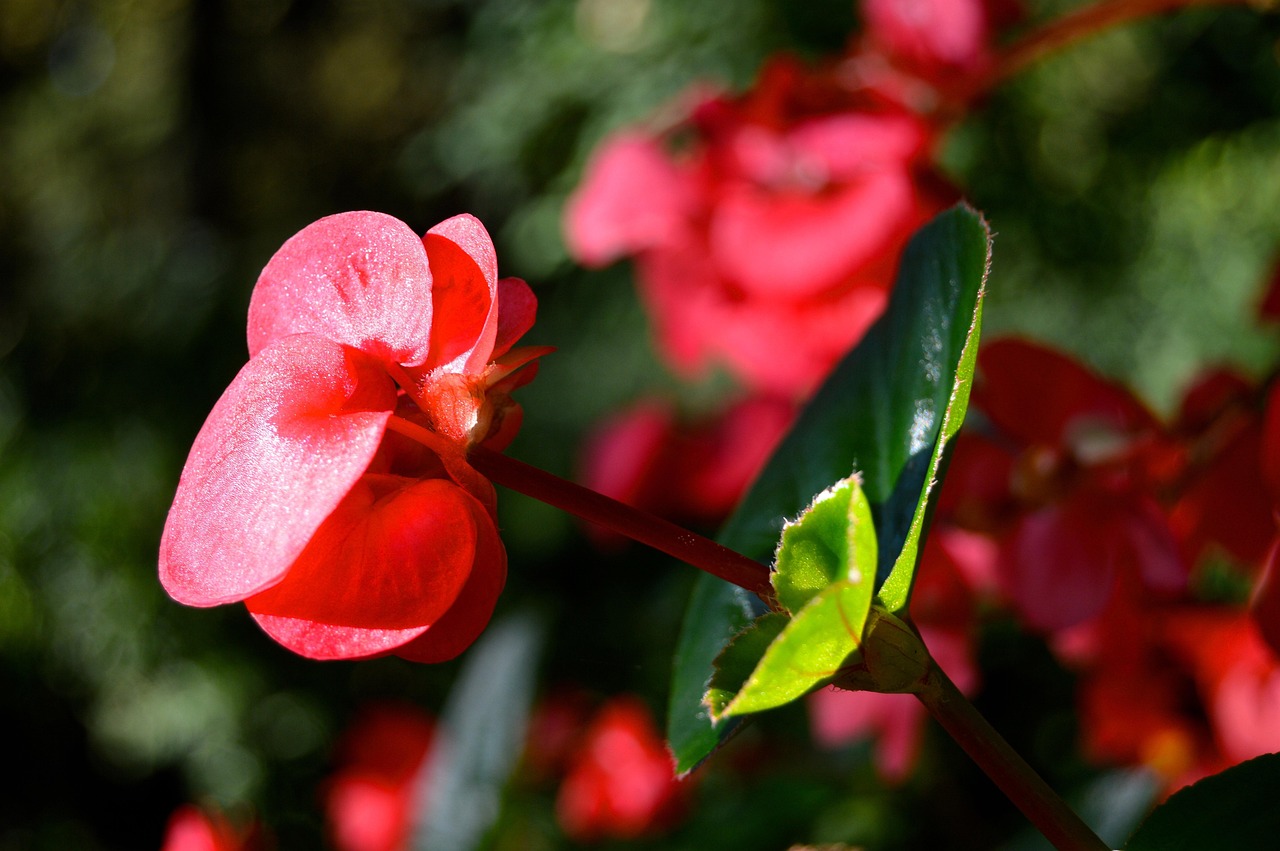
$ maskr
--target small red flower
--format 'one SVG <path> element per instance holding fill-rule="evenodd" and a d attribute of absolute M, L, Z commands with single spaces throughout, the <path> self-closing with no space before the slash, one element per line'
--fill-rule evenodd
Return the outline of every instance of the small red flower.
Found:
<path fill-rule="evenodd" d="M 339 749 L 342 767 L 329 781 L 325 795 L 325 806 L 330 837 L 337 851 L 406 851 L 419 811 L 419 788 L 415 782 L 430 751 L 436 731 L 430 717 L 412 707 L 387 705 L 369 709 L 348 731 Z"/>
<path fill-rule="evenodd" d="M 250 360 L 218 401 L 191 448 L 161 540 L 159 578 L 171 597 L 201 607 L 243 600 L 259 624 L 281 644 L 311 659 L 356 658 L 391 652 L 419 661 L 440 661 L 460 654 L 485 627 L 505 580 L 506 556 L 495 526 L 493 486 L 466 463 L 469 445 L 505 446 L 517 430 L 521 414 L 507 394 L 532 376 L 533 369 L 515 372 L 546 350 L 510 348 L 532 324 L 536 301 L 524 281 L 498 278 L 492 242 L 481 224 L 469 215 L 448 219 L 420 238 L 401 222 L 383 214 L 357 211 L 321 219 L 290 239 L 266 265 L 251 298 L 248 327 Z"/>
<path fill-rule="evenodd" d="M 625 839 L 649 835 L 670 825 L 684 807 L 684 788 L 674 776 L 671 759 L 647 709 L 634 698 L 622 697 L 613 700 L 601 709 L 584 735 L 560 788 L 556 804 L 557 816 L 565 832 L 576 841 L 587 842 L 607 837 Z"/>
<path fill-rule="evenodd" d="M 204 810 L 189 803 L 176 809 L 170 818 L 160 851 L 261 851 L 269 846 L 264 833 L 255 825 L 240 827 L 234 825 L 220 814 Z"/>

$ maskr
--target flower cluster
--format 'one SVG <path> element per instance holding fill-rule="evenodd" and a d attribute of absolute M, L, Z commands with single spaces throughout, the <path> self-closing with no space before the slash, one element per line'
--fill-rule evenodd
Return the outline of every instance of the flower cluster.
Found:
<path fill-rule="evenodd" d="M 1275 630 L 1275 592 L 1268 581 L 1280 496 L 1280 396 L 1228 370 L 1212 370 L 1190 387 L 1173 422 L 1163 423 L 1126 389 L 1095 374 L 1062 354 L 1022 340 L 1001 340 L 980 351 L 972 401 L 982 415 L 961 439 L 939 503 L 939 535 L 957 527 L 987 538 L 992 549 L 993 590 L 1026 626 L 1045 635 L 1061 661 L 1079 675 L 1082 729 L 1087 751 L 1100 761 L 1149 765 L 1175 786 L 1280 746 L 1280 724 L 1271 697 L 1280 686 L 1280 658 L 1265 638 Z"/>
<path fill-rule="evenodd" d="M 506 576 L 506 556 L 496 526 L 493 486 L 467 463 L 467 450 L 478 443 L 501 449 L 519 427 L 520 411 L 508 394 L 534 374 L 529 364 L 546 350 L 512 347 L 533 322 L 536 302 L 525 282 L 498 278 L 493 242 L 473 216 L 455 216 L 418 237 L 404 223 L 381 213 L 355 212 L 323 218 L 291 238 L 269 261 L 254 289 L 248 316 L 249 361 L 228 387 L 195 439 L 166 523 L 160 547 L 160 579 L 171 597 L 200 607 L 242 601 L 263 629 L 290 650 L 317 659 L 366 657 L 391 652 L 416 661 L 443 661 L 465 650 L 487 623 Z"/>
<path fill-rule="evenodd" d="M 768 63 L 753 89 L 740 96 L 694 94 L 683 120 L 658 132 L 628 128 L 606 141 L 596 153 L 566 211 L 565 230 L 571 253 L 584 264 L 601 265 L 623 256 L 635 257 L 640 290 L 651 314 L 662 354 L 680 372 L 693 375 L 711 366 L 724 367 L 749 388 L 802 399 L 882 312 L 902 247 L 915 229 L 957 196 L 931 164 L 948 92 L 958 92 L 987 69 L 990 14 L 980 0 L 931 0 L 902 4 L 872 1 L 865 4 L 866 30 L 843 57 L 818 70 L 781 57 Z"/>

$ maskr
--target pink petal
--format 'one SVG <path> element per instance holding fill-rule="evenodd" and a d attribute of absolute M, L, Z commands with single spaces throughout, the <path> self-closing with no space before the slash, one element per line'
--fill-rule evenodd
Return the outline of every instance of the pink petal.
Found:
<path fill-rule="evenodd" d="M 383 213 L 352 212 L 326 217 L 305 228 L 289 240 L 274 254 L 259 278 L 250 303 L 248 329 L 249 350 L 252 356 L 279 338 L 294 333 L 310 332 L 364 351 L 379 358 L 407 365 L 420 365 L 427 357 L 432 325 L 432 273 L 422 241 L 405 223 Z"/>
<path fill-rule="evenodd" d="M 497 281 L 498 303 L 497 332 L 491 357 L 498 358 L 507 353 L 516 342 L 533 326 L 536 317 L 537 301 L 533 291 L 526 282 L 518 278 L 504 278 Z"/>
<path fill-rule="evenodd" d="M 1111 594 L 1116 573 L 1115 541 L 1111 540 L 1111 531 L 1078 499 L 1051 505 L 1026 515 L 1013 530 L 1002 551 L 999 565 L 1005 590 L 1019 612 L 1033 628 L 1050 631 L 1074 625 L 1099 614 Z"/>
<path fill-rule="evenodd" d="M 602 266 L 619 257 L 672 241 L 685 226 L 694 202 L 687 179 L 672 163 L 654 139 L 634 133 L 624 133 L 610 138 L 598 149 L 587 167 L 582 183 L 568 202 L 564 223 L 566 241 L 570 252 L 579 262 L 591 266 Z"/>
<path fill-rule="evenodd" d="M 496 304 L 498 291 L 496 254 L 489 234 L 478 220 L 469 215 L 458 215 L 430 229 L 423 239 L 430 266 L 433 283 L 432 297 L 434 311 L 430 352 L 426 365 L 447 371 L 475 373 L 483 369 L 492 354 L 498 319 Z"/>
<path fill-rule="evenodd" d="M 384 655 L 409 642 L 426 631 L 426 625 L 404 629 L 367 629 L 320 623 L 306 619 L 273 616 L 251 613 L 261 628 L 277 642 L 297 654 L 316 660 L 357 659 Z"/>
<path fill-rule="evenodd" d="M 969 66 L 981 61 L 985 54 L 987 27 L 983 0 L 867 0 L 861 5 L 869 37 L 908 62 L 928 68 L 940 65 Z"/>
<path fill-rule="evenodd" d="M 799 154 L 820 162 L 828 179 L 834 181 L 856 180 L 873 171 L 905 171 L 911 163 L 925 153 L 930 139 L 929 131 L 924 123 L 910 114 L 844 113 L 803 123 L 788 134 L 787 141 Z"/>
<path fill-rule="evenodd" d="M 1083 426 L 1100 425 L 1122 433 L 1157 427 L 1154 415 L 1127 389 L 1098 375 L 1067 355 L 1029 341 L 1007 338 L 984 346 L 979 354 L 978 377 L 973 389 L 974 401 L 1004 432 L 1023 443 L 1062 446 Z M 1032 392 L 1041 387 L 1052 392 Z"/>
<path fill-rule="evenodd" d="M 710 250 L 719 269 L 752 298 L 797 299 L 815 297 L 860 273 L 863 265 L 904 243 L 917 223 L 913 186 L 905 167 L 875 167 L 853 181 L 824 191 L 770 190 L 745 184 L 726 191 L 717 207 L 710 230 Z"/>
<path fill-rule="evenodd" d="M 436 623 L 455 601 L 471 573 L 478 535 L 474 515 L 482 512 L 476 499 L 447 479 L 412 480 L 394 476 L 365 475 L 321 526 L 280 583 L 245 600 L 252 613 L 368 629 L 405 629 Z"/>
<path fill-rule="evenodd" d="M 264 349 L 244 367 L 215 406 L 192 446 L 160 543 L 160 580 L 172 597 L 188 605 L 209 606 L 242 599 L 278 582 L 374 457 L 395 403 L 395 385 L 361 354 L 313 335 L 288 336 Z"/>

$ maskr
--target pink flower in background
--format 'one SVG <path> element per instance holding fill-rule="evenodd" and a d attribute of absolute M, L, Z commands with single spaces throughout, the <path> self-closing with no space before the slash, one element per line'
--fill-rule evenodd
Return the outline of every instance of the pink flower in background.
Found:
<path fill-rule="evenodd" d="M 740 98 L 708 97 L 692 108 L 686 125 L 660 138 L 629 130 L 607 141 L 594 156 L 566 211 L 565 228 L 570 251 L 582 262 L 597 266 L 626 255 L 636 258 L 639 288 L 654 321 L 660 350 L 674 367 L 688 375 L 723 366 L 749 388 L 795 398 L 804 397 L 882 312 L 903 245 L 913 231 L 954 196 L 927 166 L 934 133 L 926 122 L 905 110 L 875 110 L 824 73 L 806 71 L 792 61 L 774 60 L 751 91 Z M 683 132 L 690 138 L 680 147 L 673 140 Z"/>
<path fill-rule="evenodd" d="M 325 793 L 325 809 L 329 835 L 337 851 L 407 851 L 416 819 L 421 816 L 421 796 L 417 782 L 435 736 L 434 724 L 426 714 L 410 706 L 386 705 L 368 709 L 346 734 L 337 752 L 341 767 L 329 780 Z"/>
<path fill-rule="evenodd" d="M 466 463 L 466 448 L 479 442 L 499 449 L 514 436 L 521 414 L 508 393 L 533 376 L 524 366 L 546 350 L 511 348 L 533 322 L 536 301 L 525 283 L 498 277 L 493 245 L 482 225 L 469 215 L 448 219 L 420 238 L 401 222 L 383 214 L 356 211 L 319 220 L 289 240 L 265 267 L 252 296 L 248 326 L 250 360 L 218 402 L 192 446 L 160 543 L 160 579 L 171 596 L 187 605 L 206 606 L 242 601 L 269 635 L 296 653 L 318 659 L 366 657 L 391 652 L 422 662 L 456 657 L 485 627 L 506 577 L 506 555 L 496 530 L 493 486 Z"/>
<path fill-rule="evenodd" d="M 202 809 L 193 805 L 184 805 L 174 811 L 166 828 L 161 851 L 264 851 L 271 846 L 262 830 L 255 825 L 237 827 L 220 814 Z"/>
<path fill-rule="evenodd" d="M 985 454 L 1008 454 L 1008 460 L 991 468 L 1007 471 L 1007 479 L 989 514 L 995 519 L 1003 511 L 999 573 L 1003 587 L 1015 609 L 1031 627 L 1047 631 L 1069 627 L 1100 614 L 1121 577 L 1135 577 L 1147 590 L 1172 596 L 1186 589 L 1187 569 L 1164 512 L 1151 491 L 1150 460 L 1163 452 L 1164 431 L 1153 415 L 1129 391 L 1094 374 L 1063 355 L 1031 342 L 1009 339 L 992 343 L 980 351 L 972 403 L 987 417 L 996 435 L 982 446 Z"/>
<path fill-rule="evenodd" d="M 674 776 L 670 756 L 647 708 L 633 697 L 619 697 L 612 700 L 598 711 L 571 758 L 556 799 L 557 817 L 566 834 L 576 842 L 591 842 L 607 838 L 630 839 L 651 835 L 671 825 L 682 812 L 685 804 L 685 788 Z"/>
<path fill-rule="evenodd" d="M 673 409 L 655 399 L 642 402 L 604 421 L 588 439 L 583 453 L 581 482 L 590 488 L 648 512 L 679 521 L 715 524 L 727 517 L 771 453 L 794 417 L 794 406 L 785 400 L 756 396 L 734 402 L 709 419 L 689 424 L 679 423 Z"/>

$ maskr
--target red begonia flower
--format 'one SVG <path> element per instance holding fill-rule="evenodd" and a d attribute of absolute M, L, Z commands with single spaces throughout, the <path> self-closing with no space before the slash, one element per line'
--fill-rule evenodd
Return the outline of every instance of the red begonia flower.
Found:
<path fill-rule="evenodd" d="M 557 795 L 556 812 L 562 828 L 574 841 L 587 842 L 605 838 L 630 839 L 652 834 L 670 825 L 681 813 L 684 802 L 684 788 L 674 775 L 670 757 L 648 710 L 634 698 L 623 697 L 612 700 L 600 710 L 585 733 Z"/>
<path fill-rule="evenodd" d="M 420 805 L 420 789 L 416 781 L 430 752 L 435 733 L 433 721 L 423 713 L 409 706 L 385 705 L 367 709 L 359 720 L 347 731 L 339 748 L 340 770 L 329 780 L 325 793 L 325 804 L 328 832 L 337 851 L 407 851 Z"/>
<path fill-rule="evenodd" d="M 449 219 L 419 238 L 404 223 L 383 214 L 357 211 L 321 219 L 286 242 L 264 269 L 251 299 L 248 327 L 250 360 L 218 401 L 192 446 L 162 537 L 159 563 L 163 586 L 179 602 L 202 607 L 243 600 L 263 628 L 283 645 L 309 658 L 355 658 L 391 652 L 420 661 L 442 661 L 464 650 L 486 625 L 506 576 L 506 555 L 496 530 L 493 488 L 466 461 L 466 451 L 474 443 L 500 448 L 513 437 L 521 416 L 508 394 L 534 374 L 529 362 L 546 350 L 510 348 L 531 325 L 537 304 L 525 283 L 498 277 L 493 246 L 482 225 L 469 215 Z"/>
<path fill-rule="evenodd" d="M 1057 631 L 1101 614 L 1120 579 L 1136 578 L 1148 589 L 1170 596 L 1186 588 L 1187 568 L 1164 511 L 1152 494 L 1151 457 L 1164 449 L 1165 431 L 1152 413 L 1127 390 L 1090 372 L 1066 356 L 1028 341 L 1010 339 L 994 342 L 980 351 L 972 399 L 995 432 L 995 439 L 970 442 L 970 450 L 984 456 L 1006 454 L 1007 461 L 987 465 L 987 471 L 1006 477 L 1002 489 L 987 475 L 977 475 L 971 465 L 960 465 L 981 492 L 949 496 L 959 522 L 980 519 L 978 530 L 1002 536 L 998 573 L 1014 607 L 1033 628 Z"/>

